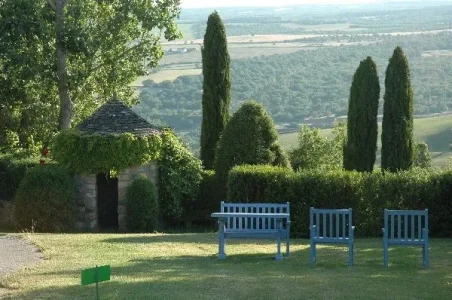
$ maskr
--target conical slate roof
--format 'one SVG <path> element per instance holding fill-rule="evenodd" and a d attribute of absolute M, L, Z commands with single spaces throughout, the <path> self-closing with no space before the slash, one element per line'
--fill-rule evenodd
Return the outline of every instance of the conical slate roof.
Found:
<path fill-rule="evenodd" d="M 120 101 L 112 99 L 96 110 L 91 116 L 81 123 L 78 127 L 81 132 L 90 134 L 115 135 L 125 133 L 131 133 L 136 136 L 143 137 L 161 133 L 161 131 L 156 127 L 151 125 L 144 119 L 138 115 Z"/>

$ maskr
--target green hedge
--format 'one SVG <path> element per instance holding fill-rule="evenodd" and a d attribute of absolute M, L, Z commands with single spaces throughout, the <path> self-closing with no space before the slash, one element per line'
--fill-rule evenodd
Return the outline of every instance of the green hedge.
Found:
<path fill-rule="evenodd" d="M 66 232 L 71 231 L 75 228 L 76 214 L 76 200 L 74 183 L 72 178 L 68 172 L 63 168 L 57 165 L 40 165 L 27 171 L 19 186 L 14 202 L 14 216 L 20 230 L 25 230 L 41 232 Z"/>
<path fill-rule="evenodd" d="M 11 201 L 14 197 L 19 186 L 20 182 L 25 175 L 26 171 L 31 168 L 39 164 L 39 158 L 17 159 L 10 155 L 4 155 L 0 157 L 0 199 Z"/>
<path fill-rule="evenodd" d="M 452 236 L 452 201 L 451 197 L 452 187 L 452 172 L 428 169 L 418 169 L 394 174 L 377 172 L 371 173 L 363 173 L 344 171 L 308 171 L 295 173 L 286 169 L 267 166 L 237 166 L 230 172 L 228 183 L 228 201 L 235 202 L 274 202 L 278 203 L 291 202 L 292 231 L 294 236 L 308 236 L 309 216 L 309 206 L 320 208 L 353 208 L 354 223 L 357 236 L 380 236 L 383 223 L 383 212 L 384 208 L 393 209 L 429 209 L 430 230 L 431 236 Z"/>

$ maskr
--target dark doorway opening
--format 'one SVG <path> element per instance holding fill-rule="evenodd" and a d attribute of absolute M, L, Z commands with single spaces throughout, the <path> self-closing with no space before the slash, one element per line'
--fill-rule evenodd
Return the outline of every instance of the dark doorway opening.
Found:
<path fill-rule="evenodd" d="M 118 231 L 118 178 L 113 178 L 108 174 L 102 173 L 97 174 L 97 191 L 98 221 L 99 231 L 103 231 L 114 232 Z"/>

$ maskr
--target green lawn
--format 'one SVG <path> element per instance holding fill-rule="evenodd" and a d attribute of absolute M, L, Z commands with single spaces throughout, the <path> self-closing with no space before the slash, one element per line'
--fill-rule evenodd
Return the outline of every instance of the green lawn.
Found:
<path fill-rule="evenodd" d="M 94 286 L 80 286 L 80 270 L 97 265 L 110 264 L 112 269 L 112 281 L 100 285 L 100 299 L 338 299 L 450 299 L 452 292 L 452 239 L 432 239 L 430 254 L 431 268 L 426 271 L 421 268 L 421 248 L 394 248 L 390 250 L 390 266 L 386 271 L 382 266 L 382 239 L 357 239 L 355 246 L 355 266 L 347 267 L 347 248 L 319 247 L 317 264 L 313 267 L 308 263 L 309 249 L 307 240 L 292 240 L 291 257 L 280 262 L 274 260 L 275 242 L 234 240 L 227 242 L 226 251 L 229 256 L 224 262 L 216 259 L 217 247 L 216 234 L 206 234 L 145 234 L 141 235 L 105 234 L 35 234 L 25 235 L 43 250 L 45 258 L 39 265 L 25 269 L 3 280 L 0 286 L 10 287 L 10 299 L 94 299 Z"/>

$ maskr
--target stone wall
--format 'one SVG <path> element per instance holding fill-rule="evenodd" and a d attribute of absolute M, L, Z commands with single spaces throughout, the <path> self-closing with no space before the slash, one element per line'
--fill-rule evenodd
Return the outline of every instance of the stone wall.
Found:
<path fill-rule="evenodd" d="M 78 210 L 77 229 L 81 231 L 89 231 L 94 232 L 98 231 L 98 219 L 97 196 L 97 192 L 96 175 L 78 175 L 74 175 L 74 179 L 76 187 L 76 193 Z M 144 175 L 152 181 L 158 194 L 158 166 L 156 162 L 151 163 L 146 165 L 132 166 L 125 170 L 118 173 L 118 218 L 119 230 L 123 232 L 127 231 L 126 216 L 126 208 L 125 199 L 127 188 L 137 176 Z"/>
<path fill-rule="evenodd" d="M 98 229 L 97 199 L 97 194 L 96 175 L 81 175 L 77 174 L 74 176 L 74 180 L 76 188 L 76 195 L 78 215 L 76 226 L 78 230 L 83 231 L 97 231 Z"/>

